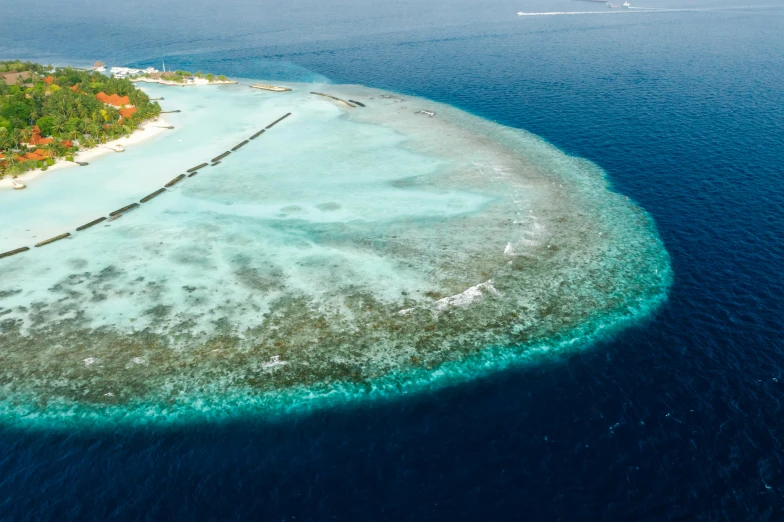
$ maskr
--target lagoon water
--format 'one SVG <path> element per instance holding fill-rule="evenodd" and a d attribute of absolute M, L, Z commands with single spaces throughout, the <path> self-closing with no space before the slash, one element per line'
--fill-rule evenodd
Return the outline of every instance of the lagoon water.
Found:
<path fill-rule="evenodd" d="M 246 84 L 208 88 L 145 87 L 151 95 L 184 112 L 171 118 L 176 129 L 148 144 L 30 182 L 30 192 L 4 192 L 5 250 L 51 237 L 139 200 L 193 165 L 221 156 L 218 163 L 200 169 L 142 206 L 67 238 L 7 260 L 3 290 L 3 413 L 7 423 L 54 428 L 90 425 L 194 423 L 219 417 L 261 416 L 346 401 L 385 398 L 477 377 L 521 358 L 581 349 L 597 338 L 648 316 L 664 300 L 672 278 L 667 255 L 649 218 L 629 199 L 610 191 L 601 169 L 582 159 L 571 158 L 536 137 L 483 120 L 446 105 L 359 86 L 292 84 L 293 92 L 282 94 L 252 89 Z M 327 90 L 364 104 L 356 107 L 311 94 L 310 89 Z"/>
<path fill-rule="evenodd" d="M 15 258 L 2 266 L 4 379 L 0 511 L 5 519 L 349 519 L 780 520 L 782 513 L 780 392 L 782 384 L 782 129 L 782 5 L 740 7 L 727 2 L 650 3 L 667 11 L 516 17 L 516 11 L 597 11 L 584 2 L 409 3 L 368 7 L 352 2 L 262 8 L 232 0 L 215 9 L 198 4 L 157 6 L 153 18 L 144 3 L 121 20 L 106 6 L 72 10 L 61 20 L 28 20 L 9 11 L 0 34 L 0 55 L 81 64 L 101 60 L 122 65 L 166 65 L 297 84 L 295 93 L 280 96 L 239 86 L 202 90 L 150 88 L 184 112 L 170 116 L 177 129 L 148 145 L 32 181 L 28 190 L 3 205 L 2 245 L 10 248 L 72 228 L 151 192 L 188 167 L 215 156 L 288 111 L 292 115 L 243 149 L 120 219 Z M 327 342 L 331 359 L 291 360 L 311 337 L 313 318 L 279 311 L 280 343 L 245 358 L 260 318 L 273 309 L 276 290 L 310 313 L 328 314 L 349 342 Z M 567 285 L 554 314 L 538 314 L 539 336 L 511 343 L 504 319 L 529 297 L 557 295 L 543 281 Z M 360 365 L 363 373 L 330 374 L 337 354 L 354 363 L 364 341 L 406 335 L 434 361 L 418 365 L 405 350 L 376 352 Z M 320 397 L 363 399 L 323 401 L 312 411 L 291 412 L 304 396 L 269 394 L 304 382 Z M 350 111 L 304 93 L 311 89 L 367 98 L 368 109 Z M 196 337 L 214 342 L 197 355 L 226 359 L 203 364 L 186 352 Z M 249 371 L 283 377 L 270 388 L 247 379 Z M 449 360 L 420 334 L 431 331 L 451 348 Z M 168 361 L 144 349 L 164 344 L 181 358 Z M 421 328 L 397 329 L 407 307 Z M 603 324 L 624 326 L 588 344 Z M 155 402 L 165 388 L 188 391 Z M 530 357 L 532 345 L 549 347 L 546 356 Z M 433 120 L 415 112 L 421 106 L 438 112 Z M 553 236 L 537 237 L 537 219 Z M 570 249 L 543 255 L 554 242 Z M 274 418 L 258 414 L 284 405 Z M 532 259 L 524 271 L 507 268 Z M 404 101 L 379 97 L 392 90 Z"/>

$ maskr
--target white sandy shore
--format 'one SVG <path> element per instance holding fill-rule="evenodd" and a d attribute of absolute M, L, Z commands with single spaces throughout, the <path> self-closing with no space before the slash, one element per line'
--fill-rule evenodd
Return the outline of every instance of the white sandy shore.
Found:
<path fill-rule="evenodd" d="M 180 83 L 168 80 L 147 78 L 133 78 L 129 81 L 133 82 L 150 83 L 155 83 L 168 86 L 176 86 L 183 87 L 194 86 L 217 85 L 236 84 L 239 82 L 232 80 L 227 80 L 223 81 L 219 80 L 214 80 L 211 82 L 203 78 L 196 78 L 193 83 Z"/>
<path fill-rule="evenodd" d="M 93 148 L 81 150 L 74 155 L 74 160 L 88 163 L 102 156 L 109 154 L 119 154 L 113 148 L 121 144 L 126 150 L 147 140 L 166 132 L 169 124 L 165 119 L 160 117 L 155 120 L 151 120 L 144 123 L 135 131 L 131 135 L 101 144 Z M 45 171 L 38 169 L 21 174 L 15 179 L 24 183 L 41 175 L 55 171 L 80 166 L 73 162 L 69 162 L 62 158 L 57 160 L 55 164 L 51 166 Z M 10 176 L 0 179 L 0 190 L 13 188 Z"/>

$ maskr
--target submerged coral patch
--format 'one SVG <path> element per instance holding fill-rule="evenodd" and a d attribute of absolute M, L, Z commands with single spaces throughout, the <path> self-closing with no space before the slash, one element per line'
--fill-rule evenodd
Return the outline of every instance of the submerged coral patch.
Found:
<path fill-rule="evenodd" d="M 340 98 L 362 101 L 361 109 L 307 94 L 313 87 L 296 86 L 287 97 L 259 97 L 235 85 L 207 91 L 180 89 L 166 91 L 166 99 L 182 109 L 176 133 L 143 147 L 37 183 L 51 204 L 34 206 L 1 193 L 5 240 L 17 244 L 24 234 L 50 238 L 52 222 L 80 225 L 117 203 L 143 197 L 195 161 L 217 155 L 250 136 L 271 114 L 292 113 L 274 128 L 236 150 L 227 161 L 186 180 L 117 221 L 94 226 L 88 233 L 4 260 L 0 283 L 0 408 L 7 423 L 170 422 L 237 415 L 282 413 L 349 399 L 387 397 L 439 383 L 459 382 L 547 351 L 580 349 L 596 337 L 647 316 L 665 297 L 671 281 L 670 262 L 649 217 L 630 200 L 610 190 L 603 172 L 590 162 L 568 156 L 534 136 L 483 120 L 451 107 L 412 97 L 391 96 L 362 86 L 323 86 Z M 76 175 L 88 176 L 92 188 L 73 184 Z M 434 117 L 422 118 L 420 108 L 434 108 Z"/>

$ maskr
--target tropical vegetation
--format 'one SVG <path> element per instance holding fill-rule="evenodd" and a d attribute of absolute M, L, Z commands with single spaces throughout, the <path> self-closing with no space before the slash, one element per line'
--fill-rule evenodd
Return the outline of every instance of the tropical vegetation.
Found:
<path fill-rule="evenodd" d="M 3 173 L 13 175 L 35 168 L 45 168 L 57 158 L 70 156 L 80 148 L 89 148 L 131 133 L 143 122 L 160 114 L 160 106 L 128 80 L 111 78 L 97 72 L 65 68 L 55 68 L 34 63 L 15 61 L 0 61 L 0 167 Z M 104 103 L 95 97 L 100 94 L 127 97 L 125 108 Z M 18 81 L 4 82 L 2 74 L 7 73 L 25 73 L 29 71 L 31 77 Z M 25 156 L 46 156 L 44 160 L 27 159 Z"/>
<path fill-rule="evenodd" d="M 142 77 L 153 78 L 157 78 L 178 83 L 185 83 L 188 79 L 193 77 L 198 78 L 205 79 L 210 82 L 219 81 L 226 81 L 229 79 L 224 75 L 215 75 L 211 73 L 203 73 L 199 71 L 192 73 L 188 71 L 177 70 L 173 71 L 160 73 L 145 73 Z"/>

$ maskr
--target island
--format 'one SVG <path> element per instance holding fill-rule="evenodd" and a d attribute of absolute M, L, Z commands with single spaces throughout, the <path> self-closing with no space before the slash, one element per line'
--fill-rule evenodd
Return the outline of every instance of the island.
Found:
<path fill-rule="evenodd" d="M 666 299 L 673 278 L 669 257 L 650 217 L 634 201 L 614 190 L 600 166 L 562 151 L 537 136 L 425 98 L 357 85 L 285 82 L 291 91 L 269 94 L 242 84 L 193 90 L 146 83 L 146 94 L 182 111 L 184 124 L 124 153 L 93 161 L 88 168 L 40 179 L 36 191 L 0 192 L 0 337 L 0 407 L 5 425 L 54 428 L 218 422 L 251 416 L 275 418 L 348 404 L 390 400 L 472 380 L 506 368 L 566 357 L 651 316 Z M 81 85 L 69 97 L 93 101 L 100 92 L 133 98 L 100 76 L 101 86 Z M 275 85 L 276 78 L 258 78 L 259 85 Z"/>
<path fill-rule="evenodd" d="M 14 177 L 35 169 L 47 170 L 60 159 L 73 161 L 74 154 L 79 150 L 90 149 L 134 133 L 142 124 L 159 116 L 162 107 L 127 79 L 109 77 L 96 71 L 79 70 L 69 67 L 53 67 L 29 62 L 1 61 L 0 66 L 0 174 Z"/>
<path fill-rule="evenodd" d="M 199 71 L 195 73 L 180 70 L 164 72 L 154 70 L 150 71 L 145 71 L 141 74 L 132 78 L 132 82 L 158 83 L 163 85 L 178 86 L 218 85 L 235 84 L 238 82 L 230 79 L 223 75 L 215 75 L 211 73 L 203 73 Z"/>

